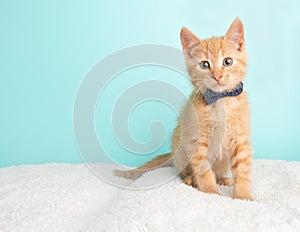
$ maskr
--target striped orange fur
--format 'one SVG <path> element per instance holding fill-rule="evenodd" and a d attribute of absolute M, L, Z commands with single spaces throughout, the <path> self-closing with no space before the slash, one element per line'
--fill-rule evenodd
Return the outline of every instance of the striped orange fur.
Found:
<path fill-rule="evenodd" d="M 163 166 L 173 165 L 181 171 L 181 177 L 186 184 L 193 186 L 206 193 L 218 193 L 217 184 L 228 185 L 234 185 L 234 198 L 253 200 L 251 193 L 251 181 L 250 174 L 252 155 L 250 140 L 250 113 L 246 93 L 233 97 L 225 97 L 209 105 L 205 104 L 203 93 L 208 88 L 216 92 L 228 90 L 233 88 L 245 78 L 247 62 L 244 38 L 244 29 L 241 21 L 238 17 L 232 24 L 224 37 L 215 37 L 202 41 L 186 28 L 182 28 L 180 36 L 188 70 L 194 90 L 179 117 L 178 125 L 173 132 L 171 153 L 158 157 L 139 168 L 129 171 L 116 171 L 116 175 L 131 178 L 136 178 L 146 171 Z M 203 61 L 207 61 L 211 67 L 204 70 L 198 65 Z M 224 64 L 224 58 L 231 58 L 233 62 L 229 67 Z M 223 118 L 221 112 L 225 113 Z"/>

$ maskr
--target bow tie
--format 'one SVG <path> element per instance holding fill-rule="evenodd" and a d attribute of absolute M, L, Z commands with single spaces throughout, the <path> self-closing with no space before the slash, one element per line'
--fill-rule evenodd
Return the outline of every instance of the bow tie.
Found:
<path fill-rule="evenodd" d="M 204 93 L 204 99 L 207 104 L 208 105 L 209 105 L 217 101 L 218 99 L 230 96 L 237 96 L 241 94 L 243 90 L 243 84 L 241 81 L 236 87 L 230 90 L 228 90 L 221 92 L 214 92 L 214 91 L 210 89 L 206 89 Z"/>

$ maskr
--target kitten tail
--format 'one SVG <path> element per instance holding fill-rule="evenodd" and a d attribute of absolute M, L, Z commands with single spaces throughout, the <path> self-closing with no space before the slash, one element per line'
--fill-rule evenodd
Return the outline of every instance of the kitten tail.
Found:
<path fill-rule="evenodd" d="M 114 173 L 117 176 L 126 178 L 131 179 L 135 179 L 141 176 L 145 173 L 152 170 L 162 167 L 174 166 L 173 165 L 172 158 L 172 154 L 170 153 L 166 153 L 168 154 L 165 154 L 158 156 L 139 167 L 131 170 L 126 171 L 120 170 L 115 170 Z"/>

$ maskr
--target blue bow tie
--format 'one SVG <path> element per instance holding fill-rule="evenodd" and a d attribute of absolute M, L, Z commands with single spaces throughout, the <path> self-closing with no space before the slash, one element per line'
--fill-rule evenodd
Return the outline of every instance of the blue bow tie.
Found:
<path fill-rule="evenodd" d="M 236 87 L 231 90 L 227 90 L 222 92 L 214 92 L 214 91 L 210 89 L 206 89 L 204 93 L 204 99 L 207 104 L 208 105 L 209 105 L 217 101 L 218 99 L 230 96 L 237 96 L 241 94 L 243 90 L 243 84 L 241 81 Z"/>

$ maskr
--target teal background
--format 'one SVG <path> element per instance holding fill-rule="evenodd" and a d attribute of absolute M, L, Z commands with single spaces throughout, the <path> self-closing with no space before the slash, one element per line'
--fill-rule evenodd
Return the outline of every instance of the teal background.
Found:
<path fill-rule="evenodd" d="M 139 44 L 148 43 L 164 44 L 180 48 L 179 32 L 182 26 L 188 27 L 201 38 L 207 38 L 213 35 L 223 35 L 235 17 L 239 16 L 244 23 L 249 61 L 246 89 L 249 93 L 252 111 L 252 139 L 255 158 L 263 158 L 293 160 L 300 160 L 300 132 L 300 78 L 299 73 L 300 47 L 300 34 L 299 1 L 262 1 L 254 0 L 245 2 L 237 1 L 139 1 L 101 1 L 31 0 L 25 1 L 7 0 L 0 2 L 0 68 L 0 166 L 50 162 L 82 162 L 75 144 L 72 125 L 72 113 L 75 96 L 81 82 L 87 72 L 102 58 L 119 49 Z M 96 118 L 103 113 L 102 122 L 96 120 L 97 133 L 107 152 L 111 153 L 115 161 L 129 165 L 137 165 L 164 151 L 168 151 L 170 134 L 175 125 L 176 114 L 164 105 L 156 102 L 150 102 L 137 108 L 131 116 L 129 126 L 133 136 L 139 141 L 145 141 L 149 136 L 147 129 L 149 122 L 158 119 L 164 121 L 168 136 L 160 149 L 146 156 L 131 155 L 122 149 L 113 139 L 109 118 L 105 113 L 96 108 Z M 133 69 L 119 75 L 103 96 L 102 103 L 104 108 L 110 109 L 112 103 L 116 101 L 118 93 L 136 81 L 154 78 L 164 80 L 179 86 L 188 95 L 192 87 L 176 72 L 158 67 L 146 67 L 138 69 Z M 101 123 L 107 125 L 100 130 Z"/>

